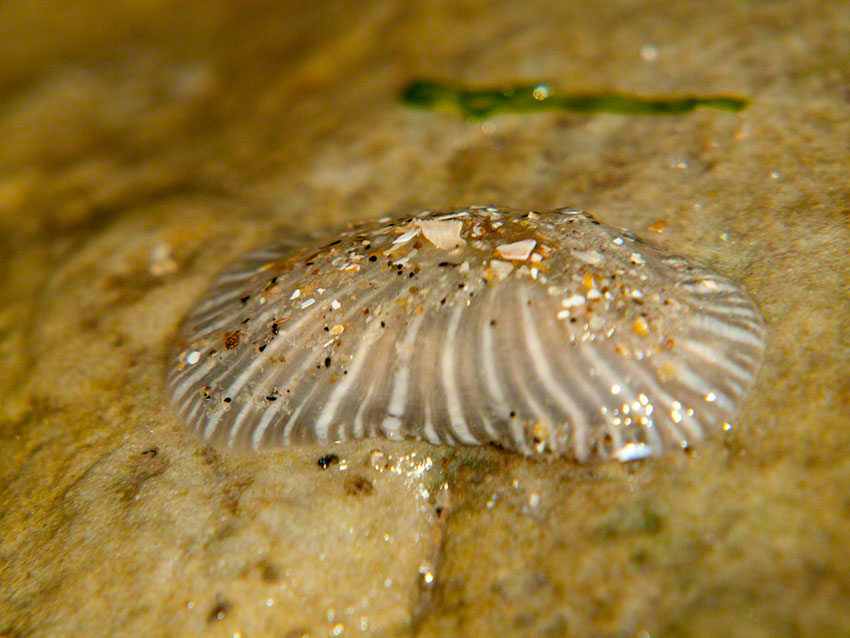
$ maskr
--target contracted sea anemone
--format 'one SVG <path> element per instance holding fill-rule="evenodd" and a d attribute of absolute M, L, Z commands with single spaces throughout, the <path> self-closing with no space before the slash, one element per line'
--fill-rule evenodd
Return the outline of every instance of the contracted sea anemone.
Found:
<path fill-rule="evenodd" d="M 259 450 L 302 443 L 323 443 L 371 437 L 423 439 L 436 444 L 494 444 L 526 454 L 629 460 L 680 450 L 727 427 L 754 381 L 764 354 L 764 327 L 760 312 L 744 291 L 730 279 L 645 243 L 628 232 L 613 228 L 580 211 L 518 212 L 491 207 L 472 207 L 448 212 L 424 212 L 407 219 L 379 221 L 352 228 L 328 240 L 297 245 L 292 239 L 247 254 L 219 277 L 186 318 L 167 380 L 173 404 L 185 421 L 207 441 L 225 448 Z"/>

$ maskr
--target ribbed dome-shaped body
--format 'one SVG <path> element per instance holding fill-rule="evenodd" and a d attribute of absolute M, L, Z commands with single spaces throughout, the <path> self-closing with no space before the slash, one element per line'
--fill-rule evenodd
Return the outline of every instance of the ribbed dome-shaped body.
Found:
<path fill-rule="evenodd" d="M 434 443 L 478 445 L 493 442 L 525 454 L 630 460 L 684 448 L 727 427 L 759 371 L 764 349 L 764 325 L 758 309 L 738 285 L 723 276 L 641 242 L 630 233 L 604 225 L 586 213 L 570 210 L 522 213 L 489 207 L 471 208 L 362 225 L 322 243 L 275 245 L 250 253 L 221 275 L 185 320 L 167 380 L 174 406 L 187 423 L 209 442 L 225 448 L 261 450 L 286 445 L 372 437 L 425 439 Z"/>

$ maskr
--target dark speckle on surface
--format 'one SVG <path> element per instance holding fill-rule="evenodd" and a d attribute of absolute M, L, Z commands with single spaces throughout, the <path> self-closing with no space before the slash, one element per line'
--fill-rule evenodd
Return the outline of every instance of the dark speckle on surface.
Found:
<path fill-rule="evenodd" d="M 347 495 L 352 496 L 366 496 L 372 494 L 374 487 L 370 481 L 361 475 L 347 476 L 344 482 L 344 490 Z"/>
<path fill-rule="evenodd" d="M 219 596 L 210 611 L 207 617 L 207 622 L 212 623 L 224 620 L 227 615 L 231 610 L 231 604 L 226 600 Z"/>
<path fill-rule="evenodd" d="M 339 463 L 339 457 L 335 454 L 327 454 L 322 456 L 318 459 L 317 464 L 322 470 L 326 469 L 332 465 Z"/>

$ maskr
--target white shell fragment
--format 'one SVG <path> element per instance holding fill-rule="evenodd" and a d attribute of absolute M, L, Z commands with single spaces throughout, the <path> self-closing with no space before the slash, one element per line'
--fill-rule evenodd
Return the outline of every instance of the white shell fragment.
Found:
<path fill-rule="evenodd" d="M 453 220 L 416 220 L 417 227 L 421 229 L 423 236 L 441 250 L 450 250 L 456 247 L 464 245 L 465 243 L 461 236 L 461 232 L 463 225 L 463 221 Z"/>
<path fill-rule="evenodd" d="M 645 244 L 627 232 L 605 226 L 586 213 L 569 210 L 523 214 L 487 206 L 445 212 L 425 212 L 415 218 L 358 226 L 326 243 L 308 242 L 298 249 L 290 241 L 250 253 L 221 275 L 185 320 L 167 383 L 177 412 L 207 441 L 225 448 L 261 450 L 304 442 L 326 443 L 355 438 L 420 438 L 436 444 L 495 444 L 527 454 L 630 461 L 685 448 L 728 427 L 762 364 L 765 325 L 757 308 L 739 286 L 723 276 Z"/>
<path fill-rule="evenodd" d="M 496 246 L 496 250 L 503 259 L 513 260 L 526 260 L 531 256 L 532 252 L 536 245 L 536 240 L 532 239 L 524 239 L 519 241 L 507 244 Z"/>

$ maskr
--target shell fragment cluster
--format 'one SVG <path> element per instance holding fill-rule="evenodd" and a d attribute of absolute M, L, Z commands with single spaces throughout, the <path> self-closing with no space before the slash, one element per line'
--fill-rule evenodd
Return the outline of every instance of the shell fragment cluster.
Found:
<path fill-rule="evenodd" d="M 168 379 L 173 404 L 188 424 L 207 440 L 222 447 L 259 450 L 305 442 L 323 443 L 356 438 L 383 437 L 395 440 L 412 437 L 445 444 L 496 444 L 531 455 L 567 455 L 583 461 L 595 457 L 628 461 L 687 447 L 727 426 L 754 381 L 763 357 L 764 331 L 761 315 L 749 297 L 731 280 L 654 247 L 579 211 L 517 212 L 491 207 L 475 207 L 447 212 L 425 212 L 409 219 L 376 222 L 353 228 L 330 241 L 293 246 L 292 240 L 249 253 L 221 275 L 185 320 Z"/>

